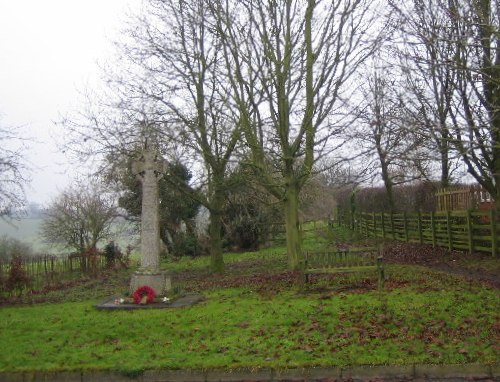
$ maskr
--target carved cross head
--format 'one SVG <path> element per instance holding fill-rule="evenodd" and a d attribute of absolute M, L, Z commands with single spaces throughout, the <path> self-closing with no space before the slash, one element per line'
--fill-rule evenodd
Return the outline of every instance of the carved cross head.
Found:
<path fill-rule="evenodd" d="M 141 155 L 137 160 L 132 163 L 132 172 L 141 179 L 145 177 L 146 173 L 147 175 L 154 174 L 157 179 L 161 178 L 167 170 L 168 165 L 166 161 L 155 151 L 149 150 L 144 150 Z"/>

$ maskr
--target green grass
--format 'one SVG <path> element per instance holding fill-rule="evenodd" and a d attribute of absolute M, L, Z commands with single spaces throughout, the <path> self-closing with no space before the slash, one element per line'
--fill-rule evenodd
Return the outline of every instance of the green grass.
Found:
<path fill-rule="evenodd" d="M 224 262 L 226 266 L 236 265 L 239 264 L 245 267 L 249 264 L 263 264 L 267 268 L 280 269 L 286 266 L 286 258 L 283 262 L 284 255 L 286 254 L 286 246 L 281 246 L 277 247 L 268 248 L 254 252 L 224 253 Z M 210 258 L 207 256 L 202 256 L 200 257 L 189 257 L 162 259 L 162 267 L 163 267 L 175 273 L 178 272 L 183 272 L 187 270 L 207 270 L 210 263 Z"/>
<path fill-rule="evenodd" d="M 493 362 L 498 361 L 498 339 L 491 336 L 498 319 L 495 314 L 500 308 L 498 298 L 490 291 L 459 292 L 449 291 L 418 292 L 395 290 L 384 296 L 386 303 L 382 303 L 376 292 L 360 294 L 341 294 L 328 298 L 284 292 L 268 300 L 247 289 L 228 289 L 209 292 L 205 303 L 185 309 L 171 310 L 99 312 L 91 307 L 92 301 L 18 308 L 6 308 L 1 311 L 0 336 L 3 350 L 0 355 L 0 371 L 44 370 L 51 371 L 85 369 L 113 369 L 128 371 L 136 369 L 177 368 L 294 367 L 364 364 L 388 364 Z"/>
<path fill-rule="evenodd" d="M 207 272 L 208 258 L 183 259 L 162 264 L 173 272 L 175 284 L 188 291 L 202 292 L 207 300 L 190 308 L 135 311 L 97 311 L 92 307 L 101 297 L 122 291 L 126 288 L 128 274 L 123 272 L 101 283 L 84 283 L 64 292 L 50 292 L 47 300 L 61 302 L 0 308 L 0 371 L 115 370 L 134 375 L 146 369 L 166 368 L 173 369 L 183 368 L 198 369 L 250 367 L 297 368 L 311 366 L 342 366 L 347 365 L 493 363 L 500 361 L 500 297 L 497 290 L 444 273 L 417 266 L 387 265 L 389 279 L 383 292 L 376 289 L 376 275 L 360 276 L 335 275 L 315 277 L 308 288 L 301 290 L 296 275 L 287 271 L 284 247 L 255 252 L 225 255 L 227 274 L 221 277 L 212 276 Z M 309 247 L 325 245 L 320 237 L 316 243 L 309 237 Z"/>

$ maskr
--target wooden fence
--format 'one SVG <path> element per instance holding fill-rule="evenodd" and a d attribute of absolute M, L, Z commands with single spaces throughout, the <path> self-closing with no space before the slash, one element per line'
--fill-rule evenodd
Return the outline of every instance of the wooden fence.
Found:
<path fill-rule="evenodd" d="M 348 213 L 339 212 L 338 223 L 348 225 L 368 237 L 377 237 L 415 243 L 430 244 L 451 249 L 484 252 L 488 252 L 495 256 L 499 255 L 498 240 L 500 229 L 500 224 L 494 210 L 474 212 L 470 211 L 455 211 L 407 214 L 383 213 L 355 213 L 353 217 Z"/>
<path fill-rule="evenodd" d="M 491 195 L 483 188 L 479 185 L 470 185 L 470 186 L 455 188 L 444 188 L 440 189 L 435 193 L 437 210 L 440 211 L 454 211 L 458 210 L 481 209 L 482 206 L 488 206 L 485 210 L 490 209 L 489 206 L 492 202 Z"/>
<path fill-rule="evenodd" d="M 107 266 L 105 257 L 101 255 L 87 256 L 75 256 L 70 255 L 62 256 L 43 255 L 39 256 L 21 258 L 23 269 L 32 281 L 32 288 L 36 290 L 48 285 L 61 281 L 79 277 L 83 275 L 94 273 L 103 269 Z M 0 280 L 7 280 L 9 276 L 10 266 L 10 261 L 0 261 Z"/>

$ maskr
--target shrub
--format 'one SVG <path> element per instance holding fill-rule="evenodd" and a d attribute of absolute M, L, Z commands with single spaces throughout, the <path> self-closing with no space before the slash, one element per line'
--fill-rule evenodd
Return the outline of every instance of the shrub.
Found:
<path fill-rule="evenodd" d="M 104 248 L 104 254 L 106 261 L 106 268 L 110 269 L 114 267 L 115 265 L 116 260 L 120 257 L 120 252 L 119 247 L 115 245 L 114 241 L 110 241 Z"/>
<path fill-rule="evenodd" d="M 189 256 L 193 257 L 203 255 L 206 253 L 206 249 L 199 241 L 196 235 L 191 234 L 183 232 L 178 234 L 174 237 L 173 242 L 171 249 L 174 256 L 178 257 L 185 256 Z"/>
<path fill-rule="evenodd" d="M 29 277 L 24 268 L 22 258 L 19 256 L 13 256 L 10 263 L 9 275 L 6 281 L 5 285 L 5 289 L 9 292 L 17 291 L 18 296 L 22 295 L 23 290 L 31 286 L 32 284 L 32 279 Z"/>
<path fill-rule="evenodd" d="M 428 212 L 435 210 L 435 192 L 438 185 L 430 182 L 415 182 L 417 183 L 398 186 L 393 189 L 395 204 L 395 212 L 407 212 L 409 213 L 417 211 Z M 346 187 L 336 191 L 335 195 L 339 206 L 346 211 L 352 209 L 351 203 L 354 202 L 356 211 L 369 212 L 389 212 L 390 210 L 386 191 L 384 187 L 364 187 L 353 191 L 352 187 Z"/>

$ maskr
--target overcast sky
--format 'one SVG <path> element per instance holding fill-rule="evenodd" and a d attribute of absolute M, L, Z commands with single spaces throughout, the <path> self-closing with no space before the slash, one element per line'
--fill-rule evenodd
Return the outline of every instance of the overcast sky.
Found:
<path fill-rule="evenodd" d="M 140 0 L 0 0 L 0 124 L 21 127 L 26 135 L 35 139 L 30 145 L 28 156 L 33 168 L 31 185 L 26 188 L 28 200 L 40 203 L 47 203 L 71 182 L 75 166 L 70 166 L 65 158 L 55 145 L 54 136 L 61 133 L 54 123 L 67 113 L 79 107 L 79 92 L 99 79 L 98 64 L 109 61 L 113 52 L 112 44 L 131 6 L 139 5 Z"/>

